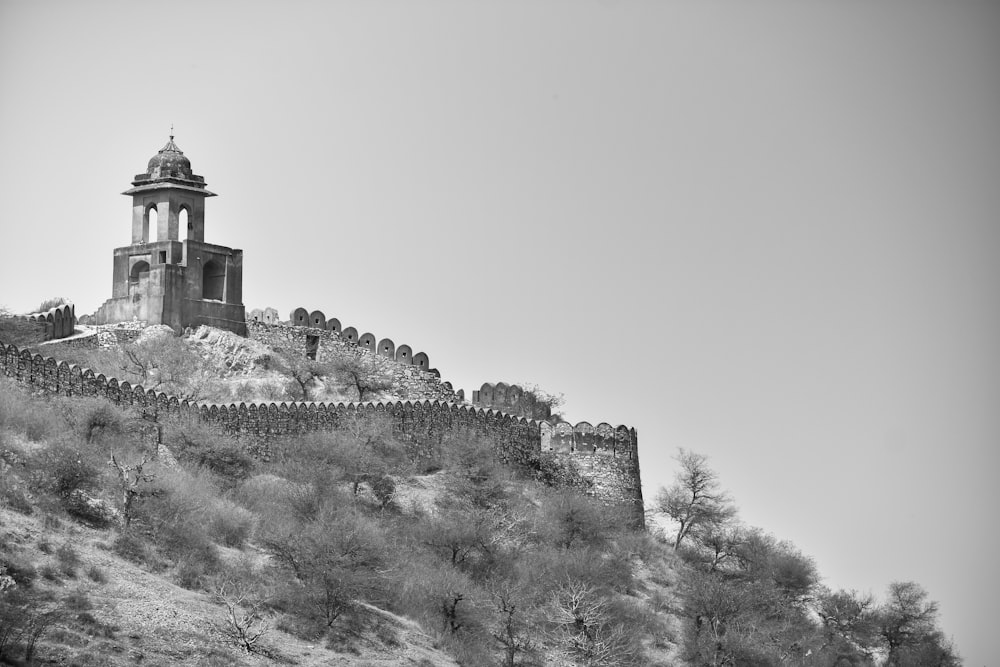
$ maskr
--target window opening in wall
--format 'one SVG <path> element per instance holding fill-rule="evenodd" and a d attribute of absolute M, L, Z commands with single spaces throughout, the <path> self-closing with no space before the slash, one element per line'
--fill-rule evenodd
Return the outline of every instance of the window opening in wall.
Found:
<path fill-rule="evenodd" d="M 158 254 L 158 263 L 165 264 L 167 261 L 167 255 L 166 251 L 159 251 Z"/>
<path fill-rule="evenodd" d="M 319 346 L 319 335 L 307 335 L 306 340 L 306 357 L 312 360 L 316 360 Z"/>
<path fill-rule="evenodd" d="M 203 266 L 203 280 L 202 284 L 203 290 L 202 299 L 224 301 L 225 266 L 215 260 L 211 260 Z"/>
<path fill-rule="evenodd" d="M 139 261 L 134 264 L 130 273 L 130 282 L 136 284 L 144 278 L 148 277 L 150 266 L 147 261 Z"/>
<path fill-rule="evenodd" d="M 158 218 L 158 212 L 156 206 L 154 205 L 147 210 L 147 224 L 148 236 L 147 241 L 155 241 L 159 239 Z"/>
<path fill-rule="evenodd" d="M 182 207 L 178 215 L 178 227 L 182 230 L 186 230 L 186 238 L 189 240 L 193 240 L 194 236 L 194 232 L 193 227 L 189 219 L 188 209 L 186 207 Z"/>

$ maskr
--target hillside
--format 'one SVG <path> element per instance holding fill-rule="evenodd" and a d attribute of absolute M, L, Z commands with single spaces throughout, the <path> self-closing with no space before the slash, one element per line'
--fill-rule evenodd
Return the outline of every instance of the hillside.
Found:
<path fill-rule="evenodd" d="M 269 462 L 251 459 L 231 439 L 195 420 L 165 422 L 161 441 L 148 423 L 99 399 L 33 396 L 7 379 L 0 381 L 0 518 L 0 561 L 4 585 L 0 657 L 14 664 L 26 657 L 72 664 L 346 664 L 358 665 L 613 664 L 676 664 L 677 620 L 670 615 L 676 578 L 672 554 L 657 541 L 626 528 L 614 510 L 559 485 L 573 474 L 550 461 L 545 471 L 495 463 L 489 442 L 469 431 L 456 430 L 431 443 L 402 438 L 387 423 L 364 419 L 341 431 L 275 441 Z M 217 340 L 196 343 L 218 367 L 258 354 Z M 238 626 L 252 636 L 257 627 L 267 627 L 259 640 L 240 643 Z M 227 630 L 227 599 L 236 614 Z M 253 376 L 239 368 L 229 378 Z"/>
<path fill-rule="evenodd" d="M 654 498 L 650 533 L 637 531 L 633 504 L 594 497 L 595 482 L 581 473 L 579 459 L 544 450 L 523 458 L 502 457 L 504 432 L 481 428 L 486 422 L 428 422 L 429 428 L 409 428 L 420 414 L 350 408 L 324 427 L 230 437 L 202 412 L 150 411 L 151 405 L 50 391 L 55 363 L 7 356 L 4 367 L 30 383 L 0 380 L 0 659 L 10 664 L 38 660 L 74 664 L 197 664 L 513 665 L 959 665 L 958 652 L 937 627 L 937 605 L 916 582 L 891 582 L 884 603 L 870 594 L 826 589 L 813 561 L 790 543 L 739 521 L 737 508 L 702 455 L 679 451 L 675 483 Z M 308 360 L 287 350 L 204 327 L 185 337 L 151 326 L 124 342 L 104 331 L 100 350 L 69 343 L 46 344 L 43 352 L 205 402 L 261 392 L 279 398 L 404 398 L 413 386 L 372 363 L 360 374 L 356 358 Z"/>

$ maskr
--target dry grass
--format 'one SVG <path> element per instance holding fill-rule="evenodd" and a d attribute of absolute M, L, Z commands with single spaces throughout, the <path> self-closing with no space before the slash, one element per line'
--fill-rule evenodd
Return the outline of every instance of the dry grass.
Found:
<path fill-rule="evenodd" d="M 422 665 L 457 666 L 451 658 L 431 647 L 432 641 L 413 622 L 373 608 L 383 620 L 353 643 L 361 652 L 341 652 L 302 640 L 272 627 L 263 642 L 265 655 L 248 655 L 228 643 L 220 628 L 226 610 L 209 595 L 184 589 L 170 582 L 171 572 L 153 573 L 118 557 L 109 547 L 114 539 L 113 531 L 85 528 L 64 520 L 58 528 L 46 528 L 41 515 L 26 516 L 0 507 L 0 555 L 12 556 L 60 571 L 57 554 L 45 554 L 37 545 L 70 545 L 76 558 L 76 577 L 61 576 L 51 581 L 38 576 L 32 585 L 35 592 L 61 605 L 65 612 L 58 626 L 43 637 L 36 655 L 42 663 L 113 666 L 137 664 L 152 665 L 368 665 L 383 667 Z M 227 549 L 225 556 L 235 558 L 241 552 Z"/>

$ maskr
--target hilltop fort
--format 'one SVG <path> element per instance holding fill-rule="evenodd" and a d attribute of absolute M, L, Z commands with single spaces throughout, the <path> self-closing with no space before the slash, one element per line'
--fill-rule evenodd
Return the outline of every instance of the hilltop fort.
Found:
<path fill-rule="evenodd" d="M 120 340 L 127 341 L 144 325 L 164 324 L 179 332 L 201 326 L 217 327 L 315 360 L 350 355 L 365 357 L 391 378 L 403 400 L 370 403 L 244 402 L 221 405 L 185 401 L 10 345 L 0 344 L 0 372 L 51 393 L 100 396 L 122 406 L 133 406 L 153 420 L 168 414 L 191 413 L 217 425 L 265 457 L 270 437 L 335 428 L 348 416 L 380 414 L 390 418 L 403 433 L 430 432 L 464 426 L 489 436 L 498 459 L 515 463 L 536 460 L 545 453 L 573 464 L 587 482 L 588 493 L 606 501 L 631 504 L 636 522 L 641 525 L 643 511 L 636 430 L 625 426 L 526 418 L 517 415 L 532 414 L 533 395 L 516 385 L 486 382 L 467 398 L 463 389 L 455 390 L 431 364 L 429 354 L 352 326 L 343 326 L 338 318 L 326 316 L 322 311 L 297 308 L 282 322 L 275 308 L 253 309 L 248 315 L 242 302 L 242 250 L 205 242 L 205 199 L 216 195 L 206 189 L 205 178 L 196 174 L 173 138 L 149 160 L 146 171 L 134 177 L 131 188 L 122 193 L 132 197 L 131 244 L 113 250 L 112 295 L 94 314 L 79 320 L 107 333 L 115 323 L 133 322 L 136 326 L 112 331 Z M 34 316 L 48 325 L 54 338 L 64 338 L 74 333 L 75 311 L 69 306 Z M 77 344 L 97 344 L 98 334 L 81 338 Z"/>

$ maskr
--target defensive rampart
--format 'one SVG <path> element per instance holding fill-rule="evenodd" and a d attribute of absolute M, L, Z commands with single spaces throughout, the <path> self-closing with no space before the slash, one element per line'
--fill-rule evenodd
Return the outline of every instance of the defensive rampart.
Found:
<path fill-rule="evenodd" d="M 537 401 L 533 392 L 523 390 L 518 384 L 510 385 L 500 382 L 495 384 L 489 383 L 484 383 L 479 390 L 472 390 L 472 400 L 473 404 L 485 407 L 490 407 L 519 414 L 526 414 L 533 415 L 538 418 L 548 420 L 551 416 L 551 406 Z"/>
<path fill-rule="evenodd" d="M 76 320 L 75 313 L 75 304 L 63 304 L 43 312 L 33 313 L 23 317 L 27 320 L 40 323 L 45 325 L 45 340 L 61 339 L 73 335 L 75 331 Z"/>
<path fill-rule="evenodd" d="M 410 400 L 437 400 L 451 402 L 464 402 L 464 392 L 454 390 L 450 383 L 441 380 L 440 375 L 436 370 L 400 361 L 392 357 L 377 354 L 343 337 L 334 330 L 280 324 L 268 324 L 248 319 L 247 326 L 248 337 L 272 347 L 291 351 L 322 361 L 351 356 L 362 356 L 371 361 L 375 371 L 391 379 L 393 384 L 393 394 Z"/>
<path fill-rule="evenodd" d="M 359 416 L 385 415 L 404 433 L 434 433 L 464 426 L 484 434 L 492 440 L 498 459 L 508 462 L 529 461 L 546 451 L 576 461 L 585 476 L 593 482 L 592 495 L 611 502 L 627 502 L 633 507 L 636 522 L 642 524 L 642 504 L 636 432 L 624 426 L 612 427 L 607 424 L 556 424 L 516 417 L 501 411 L 451 402 L 426 400 L 370 403 L 281 403 L 197 404 L 109 377 L 78 366 L 0 343 L 0 373 L 51 394 L 100 397 L 122 407 L 132 407 L 150 419 L 159 420 L 168 415 L 191 415 L 215 424 L 251 446 L 258 447 L 272 437 L 335 428 L 346 420 Z"/>
<path fill-rule="evenodd" d="M 348 344 L 356 345 L 360 348 L 406 365 L 413 365 L 422 370 L 441 375 L 431 368 L 428 355 L 423 352 L 413 353 L 413 348 L 406 344 L 396 345 L 393 340 L 386 338 L 379 339 L 370 332 L 360 333 L 354 326 L 342 327 L 340 320 L 336 318 L 327 318 L 322 311 L 316 310 L 311 312 L 299 307 L 292 311 L 289 317 L 288 324 L 295 327 L 305 327 L 332 332 L 341 340 Z M 271 325 L 280 324 L 277 311 L 271 307 L 263 309 L 252 309 L 247 317 L 248 321 Z"/>

